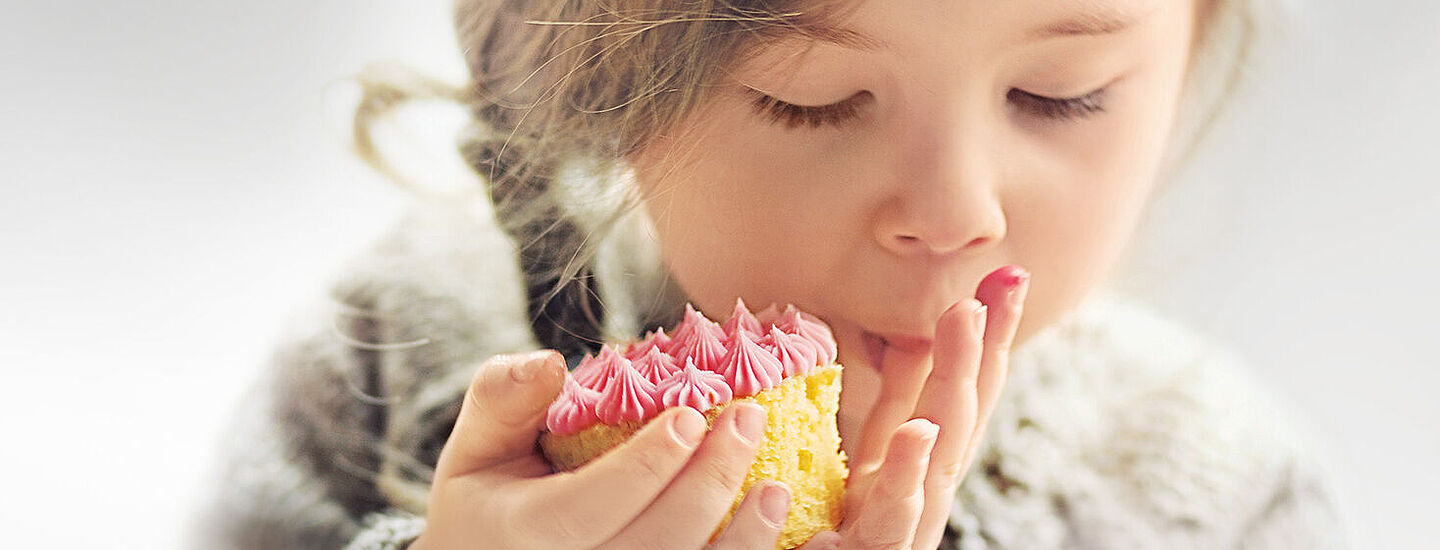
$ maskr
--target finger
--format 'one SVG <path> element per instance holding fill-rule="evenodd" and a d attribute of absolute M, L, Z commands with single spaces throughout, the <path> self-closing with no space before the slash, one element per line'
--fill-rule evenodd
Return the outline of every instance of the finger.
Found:
<path fill-rule="evenodd" d="M 723 410 L 716 420 L 714 429 L 674 481 L 630 524 L 603 547 L 619 549 L 646 548 L 699 548 L 706 544 L 734 504 L 759 445 L 764 439 L 766 411 L 759 406 L 748 402 L 736 402 Z"/>
<path fill-rule="evenodd" d="M 962 461 L 962 470 L 970 464 L 1008 377 L 1013 342 L 1023 315 L 1024 302 L 1028 295 L 1030 273 L 1019 266 L 1010 265 L 994 272 L 983 281 L 980 290 L 980 298 L 989 306 L 989 316 L 980 373 L 977 383 L 977 392 L 979 400 L 979 415 L 972 440 Z"/>
<path fill-rule="evenodd" d="M 909 549 L 914 541 L 915 531 L 924 503 L 923 483 L 939 427 L 924 419 L 914 419 L 904 423 L 897 429 L 887 450 L 884 462 L 878 471 L 857 517 L 847 521 L 842 531 L 844 548 L 883 549 Z"/>
<path fill-rule="evenodd" d="M 776 481 L 766 481 L 751 487 L 737 509 L 734 516 L 714 545 L 710 546 L 711 550 L 749 550 L 775 547 L 779 536 L 785 525 L 791 498 L 790 490 L 784 483 Z"/>
<path fill-rule="evenodd" d="M 930 350 L 908 350 L 887 345 L 879 367 L 881 388 L 875 402 L 865 419 L 860 432 L 860 441 L 851 460 L 851 483 L 847 484 L 847 493 L 850 488 L 859 489 L 857 496 L 863 494 L 871 476 L 879 465 L 887 451 L 886 446 L 898 427 L 913 416 L 914 405 L 930 369 Z"/>
<path fill-rule="evenodd" d="M 943 314 L 937 325 L 935 347 L 935 365 L 919 399 L 915 413 L 917 418 L 926 418 L 937 424 L 939 432 L 924 482 L 925 506 L 917 527 L 917 546 L 923 548 L 933 548 L 938 544 L 949 510 L 955 487 L 962 473 L 962 459 L 971 441 L 978 414 L 976 381 L 980 373 L 985 317 L 988 308 L 975 299 L 967 299 L 953 306 Z"/>
<path fill-rule="evenodd" d="M 483 469 L 491 465 L 517 457 L 531 455 L 548 407 L 560 392 L 566 373 L 563 358 L 552 349 L 523 354 L 497 355 L 484 362 L 474 376 L 463 400 L 457 421 L 437 463 L 437 477 L 444 479 Z"/>
<path fill-rule="evenodd" d="M 673 407 L 649 422 L 624 443 L 575 470 L 532 480 L 527 499 L 517 507 L 522 511 L 515 515 L 515 521 L 524 523 L 516 532 L 531 532 L 549 540 L 537 541 L 536 547 L 592 547 L 612 537 L 639 515 L 684 468 L 705 435 L 705 418 L 691 407 Z"/>
<path fill-rule="evenodd" d="M 960 390 L 976 404 L 973 410 L 967 406 L 962 414 L 974 416 L 967 430 L 965 421 L 957 422 L 953 430 L 942 424 L 936 455 L 932 460 L 930 477 L 927 481 L 927 503 L 918 528 L 917 546 L 929 549 L 939 544 L 953 503 L 955 490 L 971 464 L 1008 375 L 1011 350 L 1029 280 L 1029 273 L 1018 266 L 1010 265 L 994 271 L 981 282 L 977 295 L 987 310 L 980 329 L 967 335 L 975 350 L 980 350 L 977 371 L 973 386 Z M 933 406 L 937 414 L 944 414 L 944 407 L 937 401 L 928 401 L 923 397 L 916 416 L 926 416 L 920 409 L 927 411 Z M 954 454 L 957 449 L 961 451 L 958 457 Z"/>

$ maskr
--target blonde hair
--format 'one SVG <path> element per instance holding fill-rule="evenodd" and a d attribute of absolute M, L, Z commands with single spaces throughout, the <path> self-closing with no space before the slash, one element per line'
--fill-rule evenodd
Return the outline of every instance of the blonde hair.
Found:
<path fill-rule="evenodd" d="M 355 78 L 364 88 L 353 126 L 356 153 L 381 172 L 400 179 L 375 148 L 373 123 L 411 98 L 441 98 L 465 105 L 472 121 L 459 138 L 458 149 L 485 184 L 500 225 L 516 241 L 532 298 L 532 322 L 553 324 L 553 331 L 594 343 L 603 339 L 594 305 L 597 295 L 587 266 L 608 230 L 640 202 L 634 189 L 611 189 L 621 200 L 580 213 L 569 190 L 555 183 L 569 167 L 579 166 L 611 186 L 623 181 L 624 157 L 704 103 L 720 70 L 772 39 L 796 33 L 813 36 L 837 32 L 828 24 L 855 3 L 803 1 L 627 0 L 622 8 L 603 0 L 536 2 L 520 0 L 455 0 L 453 21 L 471 80 L 459 87 L 417 74 L 368 69 Z M 1191 156 L 1243 80 L 1255 45 L 1275 0 L 1198 0 L 1197 31 L 1180 114 L 1162 174 L 1166 181 Z"/>

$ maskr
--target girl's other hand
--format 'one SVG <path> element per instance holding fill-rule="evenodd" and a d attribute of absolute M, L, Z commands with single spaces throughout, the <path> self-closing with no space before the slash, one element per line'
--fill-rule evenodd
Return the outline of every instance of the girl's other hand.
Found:
<path fill-rule="evenodd" d="M 1007 266 L 989 274 L 980 284 L 976 299 L 966 299 L 951 306 L 938 320 L 933 347 L 933 367 L 925 372 L 926 354 L 887 349 L 881 367 L 883 377 L 879 396 L 863 426 L 846 494 L 845 519 L 837 537 L 829 532 L 822 534 L 825 541 L 839 539 L 840 549 L 934 549 L 940 544 L 957 487 L 968 469 L 1007 376 L 1010 351 L 1029 287 L 1029 273 L 1017 266 Z M 818 545 L 821 536 L 810 542 Z"/>
<path fill-rule="evenodd" d="M 765 423 L 765 412 L 757 405 L 742 402 L 724 410 L 708 435 L 703 415 L 686 406 L 666 410 L 624 443 L 573 472 L 554 473 L 535 445 L 548 407 L 559 394 L 567 373 L 561 355 L 548 350 L 526 354 L 495 356 L 482 365 L 467 392 L 457 422 L 439 458 L 428 501 L 426 530 L 409 548 L 427 550 L 476 547 L 565 549 L 702 548 L 730 507 L 753 460 Z M 790 494 L 783 484 L 768 482 L 752 486 L 714 548 L 773 548 L 783 525 Z"/>

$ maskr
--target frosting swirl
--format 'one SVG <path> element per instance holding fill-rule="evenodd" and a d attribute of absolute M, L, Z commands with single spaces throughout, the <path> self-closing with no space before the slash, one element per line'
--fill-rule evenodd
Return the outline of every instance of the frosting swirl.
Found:
<path fill-rule="evenodd" d="M 583 386 L 573 377 L 567 377 L 561 394 L 557 400 L 549 406 L 546 416 L 546 426 L 549 431 L 561 434 L 569 434 L 577 432 L 595 423 L 598 419 L 594 408 L 600 398 L 600 393 Z"/>
<path fill-rule="evenodd" d="M 647 419 L 658 412 L 658 405 L 654 396 L 657 386 L 644 378 L 626 359 L 616 371 L 613 380 L 606 384 L 595 407 L 596 415 L 600 421 L 610 424 L 616 424 L 622 421 L 639 421 Z"/>
<path fill-rule="evenodd" d="M 724 341 L 726 337 L 724 329 L 719 325 L 694 309 L 692 305 L 686 303 L 686 311 L 682 321 L 676 328 L 665 351 L 678 358 L 681 350 L 690 345 L 702 334 L 709 331 L 719 340 Z M 704 366 L 696 364 L 702 368 Z"/>
<path fill-rule="evenodd" d="M 730 401 L 733 397 L 732 389 L 721 374 L 697 368 L 692 360 L 687 359 L 685 367 L 661 382 L 657 387 L 662 407 L 688 406 L 702 412 L 720 404 Z"/>
<path fill-rule="evenodd" d="M 822 365 L 832 363 L 836 360 L 838 352 L 836 343 L 830 329 L 822 322 L 806 314 L 802 314 L 792 303 L 787 305 L 777 325 L 786 332 L 803 336 L 815 344 L 819 352 L 818 358 Z"/>
<path fill-rule="evenodd" d="M 807 339 L 798 335 L 787 334 L 778 327 L 772 327 L 768 336 L 773 345 L 773 352 L 781 363 L 783 376 L 787 377 L 808 374 L 817 364 L 819 351 L 815 345 Z"/>
<path fill-rule="evenodd" d="M 722 373 L 732 389 L 735 397 L 745 397 L 754 395 L 779 383 L 782 378 L 782 366 L 775 356 L 759 346 L 748 332 L 743 330 L 736 332 L 732 339 L 732 344 L 724 360 Z"/>
<path fill-rule="evenodd" d="M 645 354 L 631 363 L 646 380 L 657 385 L 673 374 L 681 370 L 675 363 L 675 359 L 664 353 L 657 347 L 651 346 Z"/>
<path fill-rule="evenodd" d="M 567 378 L 560 395 L 545 412 L 545 423 L 550 432 L 570 435 L 597 423 L 643 422 L 668 407 L 686 406 L 705 411 L 736 398 L 752 396 L 777 385 L 789 377 L 808 374 L 818 367 L 835 361 L 836 347 L 832 331 L 821 321 L 788 303 L 781 313 L 773 303 L 758 315 L 751 313 L 742 299 L 737 298 L 732 315 L 723 326 L 705 317 L 687 302 L 683 319 L 675 328 L 672 337 L 662 327 L 646 334 L 644 338 L 631 344 L 602 345 L 597 355 L 587 354 Z"/>
<path fill-rule="evenodd" d="M 715 326 L 715 331 L 702 326 L 690 334 L 689 340 L 671 351 L 677 363 L 693 358 L 697 368 L 719 372 L 721 368 L 721 363 L 727 351 L 727 347 L 721 339 L 724 335 L 719 326 L 710 321 L 703 321 Z"/>
<path fill-rule="evenodd" d="M 645 355 L 649 349 L 658 348 L 663 352 L 670 344 L 671 338 L 665 334 L 664 329 L 661 328 L 654 331 L 647 333 L 644 339 L 629 346 L 624 354 L 626 358 L 633 361 Z"/>
<path fill-rule="evenodd" d="M 768 330 L 769 327 L 773 326 L 780 316 L 780 312 L 776 304 L 772 302 L 766 308 L 755 314 L 758 322 L 760 323 L 763 329 Z"/>
<path fill-rule="evenodd" d="M 701 323 L 706 319 L 687 302 L 682 319 L 675 329 L 668 344 L 663 350 L 678 358 L 678 350 L 692 340 Z"/>
<path fill-rule="evenodd" d="M 630 361 L 616 352 L 613 346 L 603 345 L 598 357 L 586 356 L 572 373 L 579 383 L 586 387 L 603 393 L 608 383 L 616 377 L 616 373 L 622 366 L 629 367 Z"/>
<path fill-rule="evenodd" d="M 731 316 L 721 328 L 728 337 L 733 336 L 737 330 L 745 330 L 756 336 L 764 334 L 765 332 L 756 316 L 751 313 L 745 305 L 742 299 L 737 297 L 736 303 L 733 309 Z"/>

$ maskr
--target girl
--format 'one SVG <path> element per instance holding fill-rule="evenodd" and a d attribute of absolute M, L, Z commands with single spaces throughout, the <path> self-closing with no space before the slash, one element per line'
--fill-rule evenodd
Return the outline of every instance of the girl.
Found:
<path fill-rule="evenodd" d="M 754 452 L 756 407 L 733 406 L 707 434 L 689 408 L 669 410 L 624 446 L 571 474 L 552 474 L 532 445 L 569 365 L 604 342 L 675 324 L 686 300 L 714 316 L 741 298 L 750 304 L 793 303 L 831 324 L 846 368 L 839 421 L 852 472 L 842 526 L 812 539 L 805 548 L 1318 548 L 1344 545 L 1327 486 L 1271 407 L 1235 376 L 1232 361 L 1157 317 L 1099 290 L 1128 243 L 1150 197 L 1213 115 L 1250 43 L 1256 6 L 1246 0 L 944 1 L 581 1 L 459 0 L 456 27 L 474 81 L 459 91 L 427 83 L 425 92 L 461 100 L 475 117 L 460 145 L 484 192 L 427 202 L 336 285 L 331 317 L 282 348 L 253 433 L 236 439 L 242 451 L 206 543 L 244 547 L 459 548 L 700 548 L 728 508 Z M 788 488 L 764 482 L 749 492 L 715 548 L 772 548 L 788 503 Z M 405 97 L 406 87 L 371 81 L 356 124 L 361 152 L 375 158 L 366 122 Z"/>

